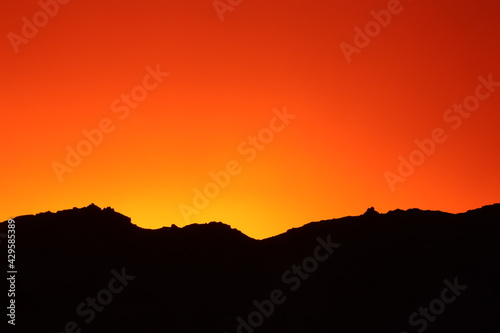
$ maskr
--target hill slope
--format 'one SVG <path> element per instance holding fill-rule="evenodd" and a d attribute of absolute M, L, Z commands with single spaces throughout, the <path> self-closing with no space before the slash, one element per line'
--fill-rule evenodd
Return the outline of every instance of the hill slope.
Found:
<path fill-rule="evenodd" d="M 500 332 L 500 241 L 500 204 L 458 214 L 416 210 L 397 210 L 382 215 L 370 209 L 362 216 L 315 222 L 268 239 L 257 241 L 222 223 L 145 230 L 133 225 L 130 219 L 108 208 L 102 209 L 96 206 L 16 218 L 16 331 L 71 332 L 226 332 L 424 332 Z M 0 233 L 7 233 L 7 222 L 0 223 Z M 7 253 L 6 242 L 2 239 L 2 253 Z"/>

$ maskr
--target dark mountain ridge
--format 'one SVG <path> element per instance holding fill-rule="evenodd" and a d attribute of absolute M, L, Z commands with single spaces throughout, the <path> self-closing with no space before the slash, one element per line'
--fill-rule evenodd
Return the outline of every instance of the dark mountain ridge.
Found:
<path fill-rule="evenodd" d="M 500 203 L 459 214 L 417 210 L 396 210 L 381 215 L 371 208 L 363 215 L 310 223 L 264 240 L 255 240 L 221 222 L 178 227 L 174 226 L 153 230 L 143 229 L 133 224 L 129 218 L 109 208 L 101 209 L 95 205 L 52 213 L 16 217 L 16 261 L 18 268 L 16 287 L 16 331 L 64 332 L 67 325 L 75 332 L 155 332 L 159 330 L 166 332 L 365 332 L 369 330 L 377 332 L 500 332 L 500 264 Z M 110 281 L 119 273 L 131 278 L 107 305 L 93 307 L 85 303 L 109 287 Z M 449 304 L 437 315 L 430 313 L 428 318 L 418 313 L 421 307 L 438 306 L 444 288 L 455 281 L 467 287 Z M 0 233 L 7 233 L 7 221 L 0 224 Z M 0 245 L 6 254 L 6 242 Z M 418 316 L 408 320 L 416 311 Z"/>

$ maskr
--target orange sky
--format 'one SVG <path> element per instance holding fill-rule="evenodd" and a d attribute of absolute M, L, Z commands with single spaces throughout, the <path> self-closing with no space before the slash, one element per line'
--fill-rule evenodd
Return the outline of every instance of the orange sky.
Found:
<path fill-rule="evenodd" d="M 0 44 L 2 145 L 0 221 L 18 215 L 86 206 L 92 202 L 102 207 L 110 206 L 132 218 L 134 223 L 145 228 L 222 221 L 256 238 L 269 237 L 310 221 L 363 213 L 370 205 L 383 212 L 397 208 L 419 208 L 459 212 L 499 201 L 500 83 L 500 27 L 500 2 L 492 0 L 458 1 L 402 0 L 358 2 L 335 1 L 251 0 L 224 0 L 217 2 L 219 14 L 212 0 L 200 1 L 93 1 L 18 0 L 1 3 L 0 18 L 3 37 Z M 87 153 L 67 172 L 67 146 Z M 399 179 L 399 155 L 420 165 Z M 220 185 L 213 183 L 209 172 L 218 173 L 229 165 L 233 174 L 221 175 Z M 417 152 L 416 139 L 425 141 L 428 155 Z M 434 129 L 441 129 L 440 143 L 429 144 Z M 95 146 L 87 144 L 83 130 L 94 133 Z M 211 198 L 201 199 L 194 192 L 208 188 Z M 452 111 L 466 100 L 469 111 Z M 365 32 L 368 23 L 369 36 L 356 36 L 357 31 Z M 286 111 L 290 119 L 273 119 Z M 100 126 L 109 133 L 97 134 Z M 40 12 L 44 6 L 50 15 Z"/>

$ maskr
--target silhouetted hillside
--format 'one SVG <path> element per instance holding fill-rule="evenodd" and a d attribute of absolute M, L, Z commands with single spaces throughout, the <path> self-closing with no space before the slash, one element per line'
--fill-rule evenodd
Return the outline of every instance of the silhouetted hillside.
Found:
<path fill-rule="evenodd" d="M 409 332 L 500 332 L 500 204 L 459 214 L 416 210 L 395 210 L 383 215 L 370 208 L 364 215 L 311 223 L 259 242 L 222 223 L 197 224 L 179 228 L 175 226 L 152 230 L 139 228 L 126 217 L 109 208 L 101 209 L 93 204 L 86 208 L 16 217 L 16 331 L 23 332 L 160 332 L 242 332 Z M 2 256 L 7 257 L 7 239 L 1 238 Z M 7 221 L 0 224 L 0 233 L 7 233 Z"/>

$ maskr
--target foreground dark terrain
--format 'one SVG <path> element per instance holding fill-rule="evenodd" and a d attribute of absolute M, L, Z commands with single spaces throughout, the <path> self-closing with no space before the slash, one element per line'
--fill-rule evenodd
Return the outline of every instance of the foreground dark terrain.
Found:
<path fill-rule="evenodd" d="M 133 225 L 130 219 L 108 208 L 102 210 L 97 206 L 16 218 L 16 332 L 242 332 L 287 332 L 454 332 L 500 332 L 500 204 L 459 214 L 416 210 L 396 210 L 382 215 L 371 209 L 361 216 L 311 223 L 272 238 L 256 241 L 222 223 L 146 230 Z M 2 257 L 7 257 L 7 240 L 1 238 Z M 0 223 L 0 233 L 7 234 L 7 222 Z M 4 283 L 3 295 L 10 288 Z M 6 272 L 5 259 L 1 269 Z M 4 323 L 9 319 L 3 313 Z"/>

